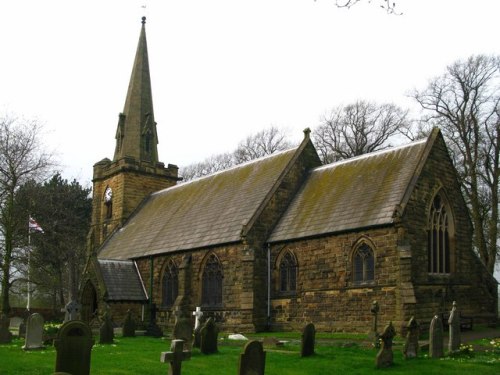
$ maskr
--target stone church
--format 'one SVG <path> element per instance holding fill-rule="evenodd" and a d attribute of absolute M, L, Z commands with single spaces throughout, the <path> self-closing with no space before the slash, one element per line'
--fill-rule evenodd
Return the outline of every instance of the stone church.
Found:
<path fill-rule="evenodd" d="M 452 301 L 457 301 L 462 314 L 486 320 L 497 315 L 497 284 L 472 250 L 472 226 L 450 157 L 440 131 L 436 128 L 428 138 L 402 146 L 322 166 L 307 128 L 302 143 L 296 147 L 182 184 L 176 165 L 160 163 L 157 151 L 158 139 L 153 107 L 144 18 L 123 112 L 119 114 L 113 159 L 104 159 L 94 164 L 92 226 L 88 241 L 89 254 L 80 290 L 83 320 L 94 321 L 108 306 L 115 321 L 120 323 L 129 308 L 138 319 L 148 320 L 152 313 L 162 328 L 171 328 L 176 310 L 191 312 L 199 305 L 206 316 L 213 316 L 225 330 L 250 331 L 298 329 L 311 320 L 322 331 L 368 331 L 372 321 L 371 304 L 375 299 L 380 305 L 379 322 L 393 321 L 398 328 L 413 315 L 420 321 L 429 321 L 435 313 L 450 311 Z"/>

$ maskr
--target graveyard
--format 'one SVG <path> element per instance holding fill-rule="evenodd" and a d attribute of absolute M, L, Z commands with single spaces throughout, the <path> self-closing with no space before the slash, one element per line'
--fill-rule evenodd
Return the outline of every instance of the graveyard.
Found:
<path fill-rule="evenodd" d="M 287 332 L 243 333 L 238 340 L 231 340 L 228 332 L 219 332 L 210 328 L 211 333 L 204 333 L 203 328 L 216 326 L 209 318 L 201 329 L 201 345 L 189 345 L 177 351 L 172 344 L 183 344 L 183 340 L 174 340 L 172 332 L 165 332 L 163 337 L 145 336 L 143 331 L 137 330 L 133 336 L 124 336 L 123 328 L 115 328 L 111 338 L 103 329 L 91 331 L 83 322 L 72 320 L 59 328 L 57 339 L 47 339 L 46 333 L 42 345 L 36 348 L 28 349 L 39 338 L 31 339 L 28 326 L 25 338 L 19 337 L 19 331 L 12 330 L 11 342 L 0 344 L 1 374 L 53 374 L 60 359 L 57 352 L 63 350 L 62 358 L 71 358 L 71 350 L 81 350 L 76 346 L 85 346 L 90 354 L 82 360 L 89 364 L 91 374 L 169 374 L 169 363 L 177 354 L 176 369 L 171 374 L 291 374 L 326 374 L 348 372 L 352 374 L 366 374 L 387 372 L 391 374 L 450 374 L 465 373 L 498 374 L 500 370 L 500 330 L 477 324 L 473 331 L 462 332 L 462 344 L 450 355 L 448 333 L 440 331 L 442 354 L 434 358 L 428 344 L 429 332 L 420 332 L 419 350 L 410 349 L 407 340 L 394 332 L 394 328 L 388 325 L 379 332 L 381 348 L 377 348 L 370 335 L 360 334 L 315 332 L 313 324 L 307 324 L 302 332 Z M 63 339 L 62 330 L 80 329 L 85 335 L 84 343 L 68 342 Z M 79 370 L 66 371 L 70 373 L 89 373 L 80 363 Z M 380 356 L 385 361 L 390 357 L 388 365 L 378 366 Z M 246 350 L 251 351 L 249 359 L 244 360 L 242 353 Z M 38 326 L 40 318 L 34 314 L 34 318 L 29 318 Z M 205 350 L 203 342 L 207 339 L 212 343 Z M 250 366 L 261 366 L 262 372 Z M 246 373 L 241 366 L 249 366 Z M 72 358 L 73 364 L 81 360 Z M 74 340 L 74 332 L 68 336 Z M 409 327 L 416 324 L 409 322 Z"/>

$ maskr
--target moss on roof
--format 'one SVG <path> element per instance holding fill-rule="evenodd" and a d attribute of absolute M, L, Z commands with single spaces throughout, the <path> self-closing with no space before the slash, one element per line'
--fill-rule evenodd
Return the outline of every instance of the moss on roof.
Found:
<path fill-rule="evenodd" d="M 129 259 L 169 252 L 203 247 L 239 241 L 242 228 L 250 220 L 296 152 L 294 148 L 208 176 L 169 188 L 153 194 L 148 199 L 127 222 L 125 226 L 113 235 L 103 246 L 98 256 L 101 259 Z"/>
<path fill-rule="evenodd" d="M 331 164 L 314 169 L 309 177 L 270 236 L 269 242 L 276 242 L 386 224 L 392 223 L 395 209 L 401 202 L 422 155 L 427 141 L 423 140 L 405 146 L 366 155 Z"/>

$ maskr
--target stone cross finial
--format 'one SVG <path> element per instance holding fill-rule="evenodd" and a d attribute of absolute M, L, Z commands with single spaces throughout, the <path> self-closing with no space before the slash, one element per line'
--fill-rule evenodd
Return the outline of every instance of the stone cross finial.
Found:
<path fill-rule="evenodd" d="M 162 352 L 160 360 L 163 363 L 170 363 L 170 368 L 169 375 L 181 375 L 181 369 L 182 361 L 191 359 L 191 352 L 189 351 L 183 350 L 184 340 L 172 340 L 171 347 L 171 352 Z"/>
<path fill-rule="evenodd" d="M 197 306 L 195 311 L 192 312 L 192 315 L 195 316 L 195 324 L 194 329 L 196 330 L 199 328 L 200 324 L 200 320 L 202 317 L 203 316 L 203 312 L 201 311 L 201 307 Z"/>

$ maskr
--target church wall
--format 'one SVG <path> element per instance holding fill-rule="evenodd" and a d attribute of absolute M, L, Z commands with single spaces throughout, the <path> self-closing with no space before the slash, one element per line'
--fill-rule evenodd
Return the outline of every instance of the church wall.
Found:
<path fill-rule="evenodd" d="M 456 300 L 461 313 L 479 320 L 483 317 L 494 315 L 496 303 L 496 288 L 493 281 L 472 250 L 472 227 L 460 189 L 444 143 L 440 137 L 438 137 L 416 184 L 405 211 L 405 215 L 402 219 L 405 230 L 405 242 L 411 247 L 411 271 L 416 300 L 416 304 L 412 309 L 418 321 L 429 322 L 435 313 L 447 313 L 451 310 L 452 302 Z M 436 193 L 443 188 L 454 217 L 455 239 L 451 243 L 451 273 L 447 275 L 428 274 L 427 269 L 427 227 L 429 207 Z"/>
<path fill-rule="evenodd" d="M 162 279 L 165 266 L 169 260 L 173 260 L 178 268 L 184 256 L 191 255 L 192 273 L 190 287 L 192 295 L 190 297 L 191 305 L 189 310 L 194 311 L 196 306 L 201 306 L 205 318 L 212 316 L 226 330 L 236 329 L 240 331 L 244 330 L 251 331 L 255 330 L 253 323 L 253 297 L 243 294 L 245 277 L 249 275 L 248 268 L 248 259 L 246 261 L 242 243 L 205 249 L 181 252 L 167 255 L 154 256 L 153 261 L 153 301 L 157 306 L 158 310 L 157 317 L 157 323 L 166 330 L 171 330 L 175 321 L 172 306 L 162 306 Z M 223 297 L 222 306 L 218 307 L 209 307 L 201 305 L 201 280 L 205 261 L 210 254 L 215 254 L 221 263 L 223 275 L 222 293 Z M 136 260 L 148 294 L 150 291 L 150 270 L 151 266 L 149 257 Z"/>
<path fill-rule="evenodd" d="M 272 270 L 272 311 L 271 330 L 300 330 L 306 322 L 313 322 L 319 331 L 329 331 L 368 332 L 372 325 L 372 316 L 370 308 L 373 301 L 377 300 L 380 306 L 379 319 L 380 325 L 396 320 L 400 317 L 396 304 L 396 289 L 398 281 L 398 272 L 397 231 L 391 227 L 348 233 L 318 238 L 300 240 L 284 244 L 273 244 L 271 260 Z M 352 252 L 360 240 L 372 245 L 375 256 L 375 282 L 362 285 L 354 285 L 352 271 Z M 286 295 L 279 292 L 279 259 L 285 251 L 290 251 L 296 257 L 298 268 L 296 293 Z"/>

